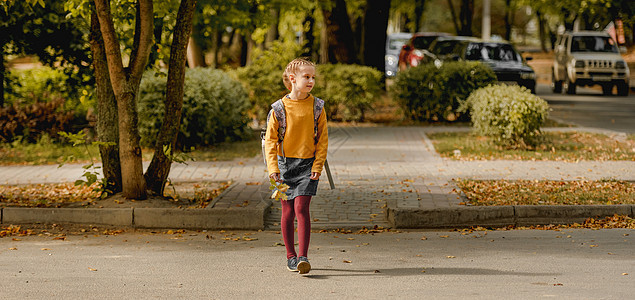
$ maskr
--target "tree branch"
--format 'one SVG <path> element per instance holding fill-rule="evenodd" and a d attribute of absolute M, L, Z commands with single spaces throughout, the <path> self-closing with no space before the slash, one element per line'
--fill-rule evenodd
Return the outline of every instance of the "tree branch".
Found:
<path fill-rule="evenodd" d="M 123 87 L 121 85 L 126 80 L 125 72 L 123 66 L 119 43 L 115 32 L 113 20 L 110 9 L 110 0 L 94 0 L 97 16 L 99 20 L 100 29 L 104 42 L 105 52 L 108 65 L 108 70 L 110 75 L 112 87 L 116 94 L 121 92 Z"/>
<path fill-rule="evenodd" d="M 136 87 L 140 81 L 146 66 L 151 49 L 153 37 L 153 29 L 154 25 L 153 12 L 153 4 L 152 0 L 139 0 L 139 28 L 135 28 L 135 31 L 139 31 L 139 44 L 137 48 L 137 51 L 133 57 L 131 57 L 130 72 L 130 80 Z"/>
<path fill-rule="evenodd" d="M 453 23 L 457 34 L 459 33 L 459 25 L 457 22 L 456 12 L 453 4 L 452 0 L 447 0 L 450 10 L 452 18 Z"/>

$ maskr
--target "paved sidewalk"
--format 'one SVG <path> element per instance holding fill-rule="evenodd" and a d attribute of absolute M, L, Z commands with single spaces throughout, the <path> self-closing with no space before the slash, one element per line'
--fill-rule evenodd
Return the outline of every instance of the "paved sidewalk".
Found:
<path fill-rule="evenodd" d="M 513 179 L 587 180 L 612 179 L 635 181 L 635 161 L 616 161 L 602 162 L 596 161 L 564 162 L 542 161 L 452 161 L 438 157 L 425 133 L 452 130 L 468 130 L 467 128 L 443 127 L 331 127 L 329 134 L 329 148 L 328 159 L 334 179 L 336 188 L 331 191 L 325 173 L 321 178 L 318 195 L 313 198 L 311 208 L 314 229 L 324 228 L 390 226 L 386 212 L 390 209 L 430 210 L 463 207 L 458 204 L 464 201 L 452 179 L 458 178 L 489 179 Z M 207 180 L 212 181 L 232 180 L 234 184 L 207 209 L 234 209 L 271 207 L 265 218 L 265 228 L 276 229 L 280 218 L 280 203 L 270 201 L 267 175 L 261 157 L 226 162 L 194 162 L 187 165 L 175 164 L 169 178 L 174 182 Z M 22 166 L 0 167 L 0 184 L 48 183 L 74 181 L 80 177 L 83 171 L 80 165 L 66 165 L 61 168 L 54 166 Z"/>

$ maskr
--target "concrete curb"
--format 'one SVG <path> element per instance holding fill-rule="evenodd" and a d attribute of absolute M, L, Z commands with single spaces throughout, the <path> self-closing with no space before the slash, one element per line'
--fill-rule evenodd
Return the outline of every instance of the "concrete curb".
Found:
<path fill-rule="evenodd" d="M 60 223 L 95 224 L 99 225 L 130 226 L 133 222 L 133 208 L 30 208 L 8 207 L 2 209 L 2 215 L 1 224 L 18 224 L 41 223 L 47 224 Z"/>
<path fill-rule="evenodd" d="M 119 226 L 142 228 L 165 228 L 206 229 L 214 230 L 223 229 L 237 229 L 252 230 L 265 229 L 265 217 L 269 207 L 261 206 L 254 208 L 203 209 L 144 208 L 27 208 L 9 207 L 0 209 L 0 224 L 61 224 L 65 223 Z"/>
<path fill-rule="evenodd" d="M 581 223 L 588 218 L 602 218 L 615 215 L 627 215 L 635 218 L 635 205 L 572 205 L 570 206 L 497 206 L 475 207 L 455 207 L 428 209 L 409 209 L 387 208 L 387 219 L 394 228 L 443 228 L 477 226 L 489 227 L 494 226 L 507 226 L 511 225 L 520 226 Z"/>

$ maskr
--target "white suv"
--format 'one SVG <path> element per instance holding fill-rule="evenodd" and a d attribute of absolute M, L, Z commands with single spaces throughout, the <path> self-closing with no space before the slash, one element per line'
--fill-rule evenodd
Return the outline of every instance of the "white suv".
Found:
<path fill-rule="evenodd" d="M 610 95 L 615 85 L 617 89 L 617 94 L 621 96 L 627 96 L 629 91 L 629 70 L 617 47 L 617 43 L 605 32 L 585 31 L 581 32 L 567 32 L 558 38 L 554 52 L 554 65 L 552 71 L 552 88 L 555 93 L 559 93 L 563 90 L 568 94 L 576 94 L 576 86 L 589 86 L 597 84 L 601 86 L 604 95 Z"/>

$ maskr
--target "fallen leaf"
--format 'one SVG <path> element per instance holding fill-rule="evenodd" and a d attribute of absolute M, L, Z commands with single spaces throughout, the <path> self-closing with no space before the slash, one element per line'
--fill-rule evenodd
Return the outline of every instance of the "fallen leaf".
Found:
<path fill-rule="evenodd" d="M 11 247 L 13 248 L 9 248 L 8 250 L 19 250 L 15 247 Z"/>
<path fill-rule="evenodd" d="M 343 260 L 344 263 L 352 263 L 352 261 L 348 260 Z"/>
<path fill-rule="evenodd" d="M 97 271 L 97 269 L 95 269 L 88 267 L 89 271 Z"/>
<path fill-rule="evenodd" d="M 41 248 L 42 251 L 48 251 L 52 249 L 49 248 Z"/>
<path fill-rule="evenodd" d="M 623 276 L 630 275 L 627 273 L 622 273 Z"/>
<path fill-rule="evenodd" d="M 448 235 L 444 235 L 440 236 L 440 238 L 447 238 L 450 236 Z"/>
<path fill-rule="evenodd" d="M 454 256 L 446 256 L 446 258 L 452 259 L 453 258 L 457 258 Z"/>
<path fill-rule="evenodd" d="M 57 237 L 53 238 L 53 240 L 64 240 L 67 238 L 65 237 Z"/>
<path fill-rule="evenodd" d="M 427 240 L 427 237 L 424 236 L 420 239 L 423 240 Z"/>
<path fill-rule="evenodd" d="M 17 238 L 12 238 L 13 241 L 21 241 L 21 239 Z"/>

